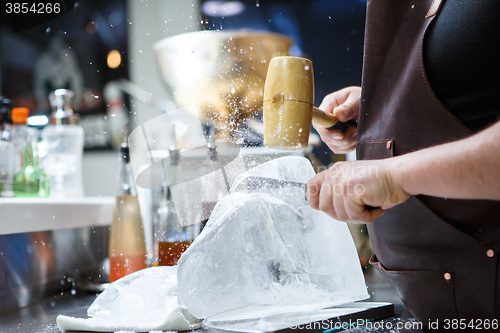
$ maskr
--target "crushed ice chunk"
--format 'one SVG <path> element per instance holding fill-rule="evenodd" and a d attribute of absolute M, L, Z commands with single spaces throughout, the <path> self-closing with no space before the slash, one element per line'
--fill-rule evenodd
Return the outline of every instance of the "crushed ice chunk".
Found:
<path fill-rule="evenodd" d="M 58 326 L 61 330 L 81 331 L 129 331 L 146 332 L 156 330 L 190 330 L 200 327 L 200 322 L 184 309 L 180 309 L 177 305 L 177 266 L 165 266 L 163 267 L 154 267 L 141 270 L 128 275 L 110 284 L 103 293 L 101 293 L 87 310 L 88 319 L 68 317 L 60 315 L 56 319 Z"/>

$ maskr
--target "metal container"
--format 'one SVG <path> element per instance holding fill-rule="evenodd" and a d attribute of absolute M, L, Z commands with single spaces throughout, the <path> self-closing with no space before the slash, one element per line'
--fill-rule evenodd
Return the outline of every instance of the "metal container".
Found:
<path fill-rule="evenodd" d="M 59 294 L 66 290 L 89 290 L 96 291 L 101 289 L 107 280 L 107 249 L 109 237 L 109 227 L 112 218 L 114 203 L 114 197 L 87 197 L 83 198 L 0 198 L 0 315 L 22 307 L 29 306 L 45 298 Z M 1 333 L 5 331 L 0 327 Z"/>
<path fill-rule="evenodd" d="M 263 99 L 263 92 L 267 70 L 270 60 L 276 56 L 288 55 L 288 51 L 293 42 L 289 37 L 274 33 L 241 30 L 243 31 L 203 31 L 174 36 L 157 42 L 153 46 L 160 71 L 161 78 L 166 85 L 178 107 L 183 107 L 195 104 L 201 117 L 208 123 L 214 123 L 216 127 L 218 140 L 234 141 L 235 135 L 245 118 L 259 114 L 261 110 Z"/>

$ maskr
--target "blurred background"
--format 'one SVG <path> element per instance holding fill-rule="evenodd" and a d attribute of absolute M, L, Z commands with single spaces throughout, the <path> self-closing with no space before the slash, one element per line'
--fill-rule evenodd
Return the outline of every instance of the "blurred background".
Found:
<path fill-rule="evenodd" d="M 117 193 L 117 178 L 120 191 L 127 190 L 126 195 L 137 196 L 129 190 L 136 185 L 121 176 L 131 172 L 124 167 L 130 162 L 129 147 L 122 144 L 130 132 L 143 141 L 145 164 L 170 163 L 168 168 L 186 173 L 197 169 L 208 175 L 215 162 L 224 164 L 224 146 L 220 150 L 220 161 L 211 142 L 218 133 L 238 148 L 247 148 L 246 168 L 281 155 L 263 148 L 259 126 L 248 119 L 262 120 L 262 94 L 265 71 L 272 56 L 285 53 L 308 58 L 314 63 L 315 105 L 319 106 L 324 96 L 343 87 L 361 84 L 366 0 L 181 0 L 64 0 L 65 14 L 47 22 L 21 29 L 3 10 L 0 14 L 0 96 L 11 101 L 8 107 L 29 111 L 29 116 L 41 116 L 33 126 L 44 127 L 57 108 L 49 95 L 56 89 L 68 89 L 61 93 L 58 107 L 71 109 L 83 131 L 76 129 L 73 137 L 83 136 L 83 150 L 75 146 L 71 153 L 81 159 L 81 178 L 74 178 L 75 184 L 82 183 L 83 190 L 74 195 L 60 195 L 45 205 L 35 200 L 27 202 L 11 199 L 12 191 L 0 199 L 0 271 L 5 270 L 6 276 L 0 275 L 0 314 L 33 303 L 60 289 L 84 289 L 89 286 L 77 286 L 75 281 L 97 281 L 99 286 L 109 270 L 108 251 L 110 227 L 114 223 L 121 193 Z M 157 223 L 172 217 L 171 201 L 176 192 L 158 181 L 154 187 L 138 186 L 137 225 L 143 226 L 148 265 L 152 264 Z M 203 125 L 197 138 L 193 131 L 186 131 L 187 139 L 177 135 L 183 128 L 169 128 L 170 120 L 183 117 L 181 107 L 188 115 L 190 99 L 207 104 L 206 114 L 214 113 L 211 105 L 216 105 L 215 118 Z M 304 153 L 316 168 L 328 166 L 336 161 L 355 157 L 333 154 L 317 137 Z M 187 189 L 203 205 L 199 216 L 207 217 L 220 196 L 211 197 L 214 187 L 206 183 Z M 364 270 L 370 253 L 366 231 L 360 226 L 350 226 Z M 242 121 L 235 128 L 243 133 L 243 138 L 213 127 L 210 121 Z M 188 164 L 179 163 L 180 149 L 204 146 L 206 138 L 209 151 L 184 150 L 180 159 Z M 98 276 L 80 277 L 87 268 L 97 269 Z M 38 142 L 42 169 L 47 162 L 43 161 L 44 139 Z M 198 31 L 211 31 L 197 40 L 188 38 Z M 58 181 L 78 169 L 58 177 L 56 169 L 49 176 Z M 242 46 L 236 55 L 230 54 L 233 45 Z M 158 132 L 146 137 L 146 131 L 155 126 Z M 255 83 L 256 89 L 246 89 L 248 82 Z M 64 156 L 58 163 L 72 164 Z M 8 138 L 1 138 L 0 143 L 7 147 Z M 134 153 L 135 141 L 130 147 L 133 163 Z M 250 107 L 233 106 L 247 101 Z M 242 120 L 237 114 L 241 111 L 246 112 Z M 21 126 L 27 127 L 25 113 Z M 147 177 L 155 177 L 152 167 Z M 135 178 L 142 168 L 133 170 Z M 228 182 L 224 173 L 225 194 Z M 52 181 L 50 197 L 55 193 Z M 238 82 L 244 86 L 240 94 Z M 222 70 L 227 59 L 229 67 Z"/>
<path fill-rule="evenodd" d="M 319 105 L 326 94 L 346 86 L 360 85 L 366 0 L 310 0 L 218 1 L 174 0 L 162 1 L 86 0 L 69 2 L 69 12 L 49 22 L 18 32 L 12 32 L 5 14 L 0 23 L 0 94 L 12 100 L 14 107 L 28 107 L 32 115 L 50 115 L 51 110 L 48 100 L 49 91 L 58 88 L 66 88 L 75 91 L 73 110 L 80 115 L 80 124 L 85 130 L 85 147 L 82 170 L 86 196 L 113 195 L 117 168 L 115 149 L 120 135 L 124 125 L 112 123 L 111 116 L 122 112 L 131 121 L 131 129 L 163 113 L 163 109 L 142 103 L 111 84 L 121 79 L 129 80 L 151 96 L 158 99 L 171 99 L 172 92 L 161 80 L 152 49 L 154 43 L 170 36 L 202 30 L 227 31 L 245 29 L 276 32 L 294 39 L 290 54 L 309 58 L 313 61 L 316 91 L 314 104 Z M 313 149 L 314 155 L 326 166 L 340 156 L 334 157 L 324 145 Z M 120 102 L 117 109 L 115 100 Z"/>

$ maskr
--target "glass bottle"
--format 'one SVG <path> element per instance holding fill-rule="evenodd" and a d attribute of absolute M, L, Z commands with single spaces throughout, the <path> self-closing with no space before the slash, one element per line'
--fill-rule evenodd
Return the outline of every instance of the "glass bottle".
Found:
<path fill-rule="evenodd" d="M 182 227 L 179 222 L 179 221 L 172 198 L 170 188 L 167 186 L 162 188 L 162 197 L 160 202 L 160 206 L 155 217 L 158 229 L 155 230 L 155 234 L 158 238 L 158 251 L 157 253 L 159 266 L 171 266 L 176 265 L 182 253 L 187 249 L 194 239 L 193 233 L 191 230 L 193 226 Z"/>
<path fill-rule="evenodd" d="M 12 117 L 11 113 L 12 109 L 12 103 L 7 99 L 0 96 L 0 197 L 12 197 L 12 183 L 14 175 L 14 146 L 12 140 Z"/>
<path fill-rule="evenodd" d="M 182 253 L 187 249 L 199 232 L 199 223 L 193 223 L 189 225 L 182 225 L 177 213 L 172 195 L 171 189 L 169 185 L 163 185 L 161 193 L 160 206 L 155 215 L 155 241 L 158 242 L 157 257 L 159 266 L 171 266 L 176 265 Z M 176 184 L 179 178 L 180 167 L 179 163 L 180 159 L 180 151 L 173 146 L 169 151 L 169 155 L 168 180 L 169 184 Z"/>
<path fill-rule="evenodd" d="M 48 197 L 50 194 L 50 180 L 47 174 L 39 167 L 37 146 L 38 142 L 38 134 L 36 129 L 29 129 L 26 133 L 26 140 L 22 148 L 22 167 L 15 175 L 13 181 L 13 187 L 14 197 Z"/>
<path fill-rule="evenodd" d="M 12 118 L 13 126 L 11 132 L 11 138 L 13 146 L 14 151 L 13 166 L 14 170 L 14 174 L 20 170 L 22 166 L 22 162 L 23 148 L 27 140 L 27 130 L 28 132 L 27 120 L 29 116 L 29 109 L 24 107 L 17 107 L 12 109 Z"/>
<path fill-rule="evenodd" d="M 56 197 L 82 197 L 84 194 L 82 172 L 82 161 L 84 142 L 84 131 L 82 127 L 78 125 L 78 117 L 74 114 L 71 108 L 71 100 L 74 94 L 71 90 L 63 89 L 57 89 L 50 94 L 49 99 L 53 108 L 52 117 L 52 126 L 47 126 L 43 129 L 42 136 L 42 141 L 40 145 L 41 164 L 44 170 L 49 174 L 51 181 L 51 196 Z"/>
<path fill-rule="evenodd" d="M 110 233 L 109 250 L 110 269 L 109 276 L 110 283 L 133 272 L 143 269 L 147 267 L 146 260 L 147 260 L 145 242 L 145 238 L 138 200 L 130 162 L 129 148 L 127 143 L 128 131 L 125 131 L 124 140 L 119 150 L 119 172 L 117 186 L 117 194 Z"/>

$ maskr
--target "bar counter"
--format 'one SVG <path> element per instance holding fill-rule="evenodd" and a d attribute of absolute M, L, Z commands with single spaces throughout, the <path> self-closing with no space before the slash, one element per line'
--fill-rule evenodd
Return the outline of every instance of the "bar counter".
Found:
<path fill-rule="evenodd" d="M 61 332 L 57 327 L 55 318 L 60 314 L 77 317 L 86 318 L 86 313 L 87 309 L 98 294 L 81 291 L 73 292 L 67 292 L 47 298 L 43 301 L 28 307 L 15 311 L 0 316 L 0 332 L 7 333 L 57 333 Z M 369 293 L 371 297 L 369 301 L 380 302 L 393 302 L 395 310 L 395 315 L 391 317 L 357 326 L 349 328 L 343 331 L 352 333 L 373 332 L 423 332 L 418 328 L 418 324 L 405 309 L 404 305 L 400 301 L 392 288 L 374 269 L 367 277 L 367 284 Z M 199 329 L 194 332 L 212 332 L 214 331 Z M 301 330 L 297 329 L 296 331 L 312 331 L 305 329 Z"/>

